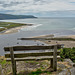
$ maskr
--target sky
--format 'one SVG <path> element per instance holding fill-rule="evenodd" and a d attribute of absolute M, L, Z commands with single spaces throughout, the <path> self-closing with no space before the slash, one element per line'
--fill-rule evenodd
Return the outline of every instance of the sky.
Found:
<path fill-rule="evenodd" d="M 0 13 L 10 14 L 21 15 L 33 15 L 39 17 L 75 17 L 75 0 L 0 0 Z"/>

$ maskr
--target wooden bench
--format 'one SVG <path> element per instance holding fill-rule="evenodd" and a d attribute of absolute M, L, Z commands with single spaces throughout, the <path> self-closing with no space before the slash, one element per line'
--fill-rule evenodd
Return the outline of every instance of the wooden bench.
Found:
<path fill-rule="evenodd" d="M 57 58 L 60 58 L 59 53 L 61 52 L 56 50 L 61 48 L 61 45 L 52 45 L 48 46 L 18 46 L 8 47 L 4 47 L 5 54 L 5 58 L 8 58 L 5 60 L 10 61 L 11 61 L 12 65 L 13 75 L 16 75 L 17 70 L 16 69 L 16 61 L 24 61 L 37 60 L 35 61 L 42 60 L 51 60 L 51 66 L 55 72 L 57 69 Z M 50 50 L 48 52 L 46 51 L 34 53 L 25 53 L 22 51 L 26 51 L 39 50 L 48 50 L 46 49 Z M 21 54 L 20 52 L 18 53 L 18 51 L 21 51 Z M 17 53 L 15 53 L 16 51 Z M 11 53 L 8 53 L 9 52 Z M 23 53 L 22 54 L 22 52 L 23 52 Z"/>

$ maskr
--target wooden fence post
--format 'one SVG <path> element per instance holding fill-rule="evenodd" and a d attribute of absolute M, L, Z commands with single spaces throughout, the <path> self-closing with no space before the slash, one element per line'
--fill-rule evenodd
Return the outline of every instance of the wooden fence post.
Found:
<path fill-rule="evenodd" d="M 12 65 L 13 75 L 16 75 L 16 61 L 14 59 L 13 47 L 10 47 L 10 49 L 11 61 Z"/>
<path fill-rule="evenodd" d="M 57 69 L 57 45 L 55 45 L 54 48 L 53 60 L 53 70 L 56 71 Z"/>

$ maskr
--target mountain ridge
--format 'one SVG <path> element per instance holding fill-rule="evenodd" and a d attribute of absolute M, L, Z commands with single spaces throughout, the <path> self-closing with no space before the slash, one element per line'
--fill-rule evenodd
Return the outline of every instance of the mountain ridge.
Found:
<path fill-rule="evenodd" d="M 32 18 L 38 18 L 32 15 L 18 15 L 6 14 L 0 13 L 0 20 L 13 19 L 19 19 Z"/>

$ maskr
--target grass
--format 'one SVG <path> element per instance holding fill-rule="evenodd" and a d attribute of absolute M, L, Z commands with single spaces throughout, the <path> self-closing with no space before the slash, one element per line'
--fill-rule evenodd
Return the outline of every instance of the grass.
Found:
<path fill-rule="evenodd" d="M 52 72 L 47 71 L 43 71 L 40 69 L 35 70 L 37 71 L 33 71 L 26 74 L 27 75 L 37 75 L 44 74 L 48 75 L 52 73 Z M 17 74 L 19 75 L 25 75 L 25 72 L 23 73 L 24 72 Z"/>
<path fill-rule="evenodd" d="M 0 64 L 2 65 L 3 69 L 6 64 L 11 64 L 11 62 L 7 62 L 6 60 L 2 59 L 0 59 Z"/>
<path fill-rule="evenodd" d="M 52 73 L 47 71 L 43 71 L 39 69 L 37 71 L 33 72 L 32 72 L 28 75 L 39 75 L 43 73 L 50 74 Z"/>
<path fill-rule="evenodd" d="M 26 25 L 28 24 L 25 24 L 15 23 L 9 22 L 0 22 L 0 27 L 4 27 L 5 28 L 0 28 L 0 32 L 4 30 L 6 30 L 12 28 L 21 26 Z"/>
<path fill-rule="evenodd" d="M 0 65 L 3 67 L 1 68 L 5 70 L 3 71 L 4 75 L 8 75 L 9 72 L 11 72 L 11 62 L 7 62 L 4 56 L 0 56 Z"/>

